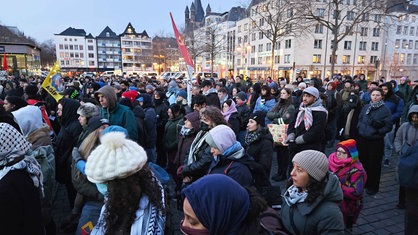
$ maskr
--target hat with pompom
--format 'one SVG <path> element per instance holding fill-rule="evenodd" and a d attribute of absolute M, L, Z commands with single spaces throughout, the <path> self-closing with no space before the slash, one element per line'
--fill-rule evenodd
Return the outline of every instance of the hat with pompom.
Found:
<path fill-rule="evenodd" d="M 110 132 L 103 135 L 100 139 L 101 143 L 90 155 L 86 164 L 85 172 L 89 181 L 95 183 L 101 183 L 117 179 L 125 178 L 141 170 L 147 162 L 147 155 L 143 148 L 133 141 L 126 138 L 125 134 L 121 132 Z"/>

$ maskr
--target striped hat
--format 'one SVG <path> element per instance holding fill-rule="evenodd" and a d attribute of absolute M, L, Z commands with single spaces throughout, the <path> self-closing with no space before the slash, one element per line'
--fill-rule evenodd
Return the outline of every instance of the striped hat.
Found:
<path fill-rule="evenodd" d="M 350 139 L 343 141 L 339 143 L 336 145 L 336 149 L 337 149 L 341 147 L 342 148 L 348 153 L 349 157 L 351 157 L 353 162 L 357 160 L 358 158 L 358 151 L 356 145 L 356 141 L 353 139 Z"/>

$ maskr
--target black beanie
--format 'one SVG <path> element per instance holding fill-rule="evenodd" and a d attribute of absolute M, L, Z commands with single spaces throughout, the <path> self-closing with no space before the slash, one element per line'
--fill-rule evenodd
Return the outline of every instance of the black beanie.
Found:
<path fill-rule="evenodd" d="M 266 116 L 264 112 L 260 111 L 255 111 L 257 112 L 252 113 L 249 118 L 250 119 L 252 119 L 257 122 L 260 126 L 265 127 L 265 118 Z"/>

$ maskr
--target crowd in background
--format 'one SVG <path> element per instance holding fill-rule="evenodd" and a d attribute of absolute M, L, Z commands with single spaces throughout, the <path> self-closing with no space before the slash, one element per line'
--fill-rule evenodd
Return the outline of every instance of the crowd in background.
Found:
<path fill-rule="evenodd" d="M 342 234 L 355 224 L 363 204 L 363 191 L 372 196 L 379 193 L 381 167 L 396 163 L 392 158 L 393 153 L 402 154 L 404 142 L 414 147 L 418 139 L 418 89 L 409 79 L 368 81 L 364 75 L 344 76 L 338 74 L 329 79 L 305 79 L 299 77 L 291 83 L 283 77 L 274 81 L 269 77 L 252 80 L 241 75 L 224 79 L 198 78 L 192 82 L 186 79 L 169 80 L 162 78 L 83 77 L 61 78 L 59 91 L 63 98 L 57 101 L 41 88 L 42 79 L 34 77 L 9 78 L 0 84 L 0 104 L 0 225 L 11 226 L 18 230 L 17 234 L 54 234 L 57 230 L 74 232 L 80 234 L 163 234 L 170 231 L 170 210 L 178 209 L 184 211 L 184 220 L 178 222 L 183 234 L 254 234 L 265 230 L 259 217 L 282 199 L 279 223 L 289 234 Z M 413 234 L 417 220 L 418 188 L 400 187 L 398 208 L 405 209 L 405 234 Z M 53 185 L 57 182 L 65 185 L 71 212 L 67 220 L 57 228 L 51 213 Z M 281 120 L 288 125 L 287 138 L 284 145 L 275 143 L 269 129 L 269 124 L 280 124 Z M 284 192 L 275 192 L 271 181 L 287 181 Z M 177 186 L 171 192 L 164 186 L 171 177 Z M 277 172 L 272 172 L 273 155 L 277 158 Z M 169 208 L 169 200 L 174 199 L 178 202 L 177 208 Z M 324 153 L 327 148 L 334 149 L 328 158 Z M 191 94 L 186 93 L 189 84 Z"/>

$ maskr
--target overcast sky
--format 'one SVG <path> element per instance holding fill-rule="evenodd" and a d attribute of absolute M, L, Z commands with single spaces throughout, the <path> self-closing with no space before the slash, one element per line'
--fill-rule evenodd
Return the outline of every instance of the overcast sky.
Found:
<path fill-rule="evenodd" d="M 1 2 L 0 24 L 10 26 L 16 26 L 27 35 L 32 37 L 41 42 L 49 39 L 53 39 L 54 35 L 60 33 L 69 27 L 84 29 L 88 35 L 89 32 L 96 37 L 107 25 L 118 34 L 122 32 L 130 21 L 137 32 L 147 31 L 148 35 L 152 37 L 156 34 L 165 36 L 173 34 L 169 13 L 171 11 L 178 28 L 184 27 L 184 11 L 186 6 L 190 6 L 193 0 L 121 0 L 117 1 L 99 0 L 68 0 L 64 1 L 50 0 L 10 0 Z M 213 12 L 222 12 L 229 11 L 231 7 L 248 5 L 249 0 L 201 0 L 204 12 L 209 3 Z"/>

